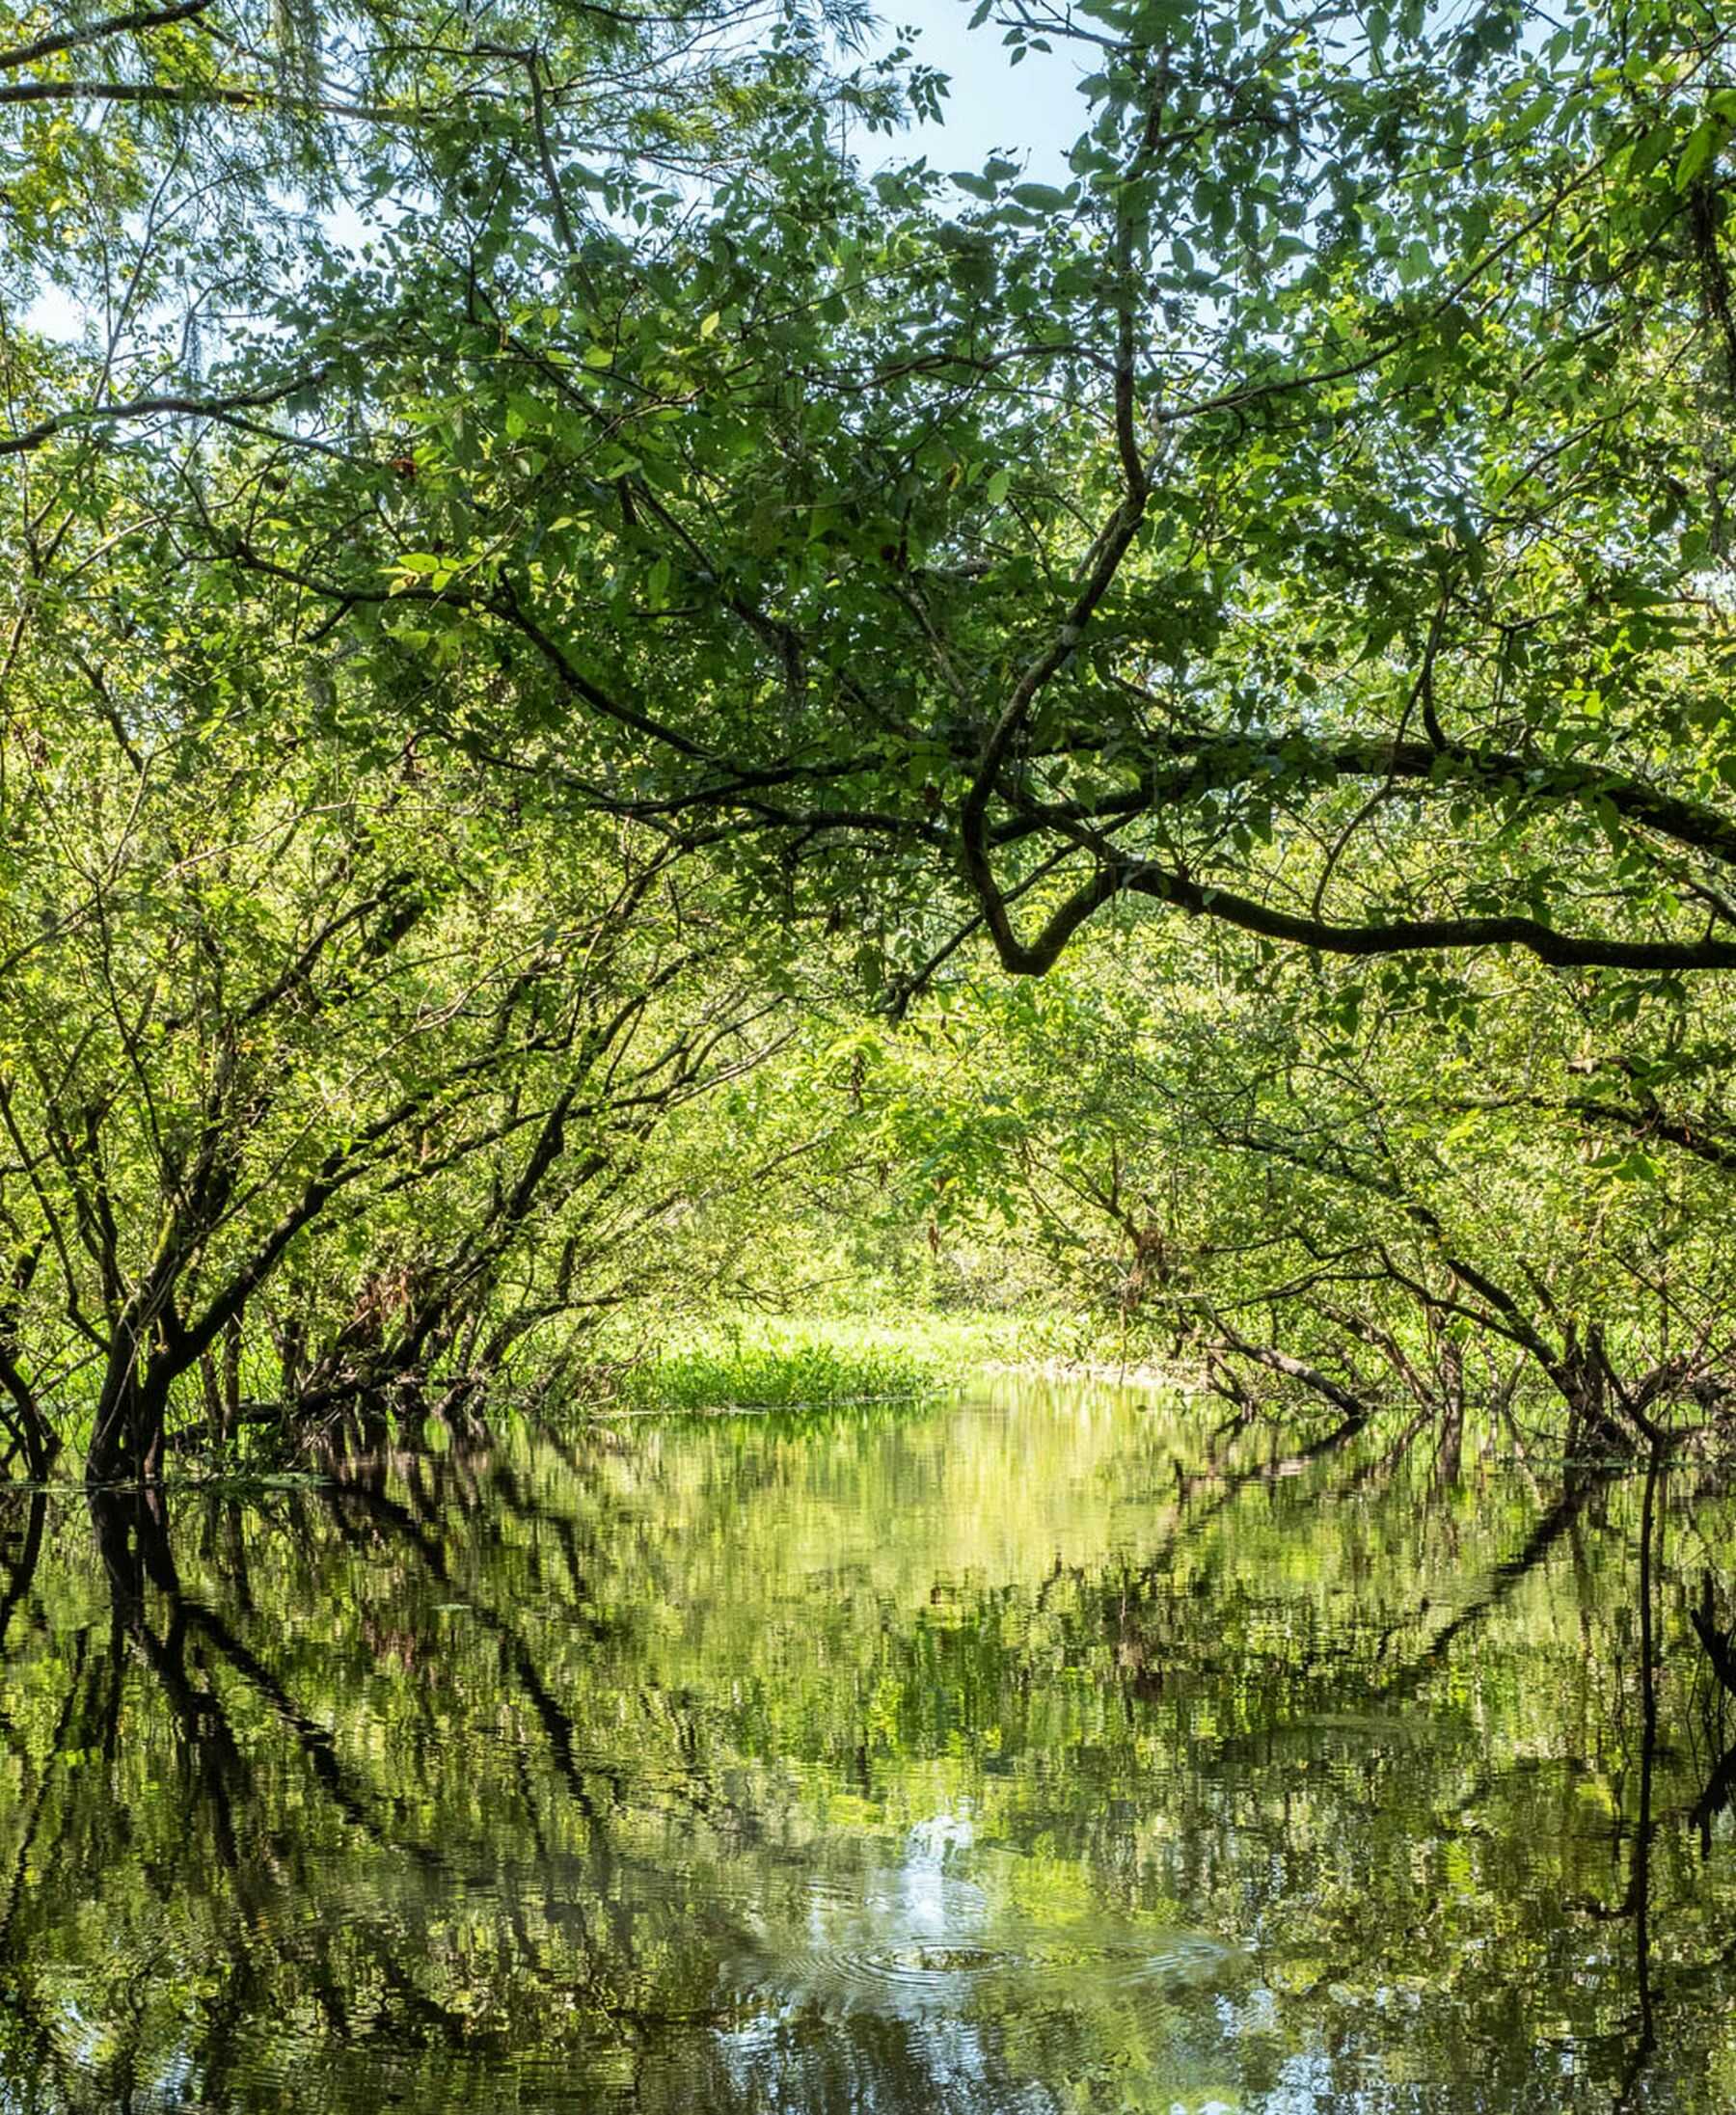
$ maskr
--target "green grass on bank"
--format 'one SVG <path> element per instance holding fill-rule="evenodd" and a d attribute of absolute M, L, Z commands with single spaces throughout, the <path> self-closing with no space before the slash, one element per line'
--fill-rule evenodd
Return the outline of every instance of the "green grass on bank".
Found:
<path fill-rule="evenodd" d="M 990 1352 L 982 1329 L 956 1322 L 923 1320 L 903 1325 L 882 1325 L 856 1320 L 790 1320 L 756 1317 L 696 1334 L 627 1369 L 611 1407 L 642 1414 L 791 1410 L 915 1399 L 955 1386 Z"/>
<path fill-rule="evenodd" d="M 1086 1328 L 1074 1317 L 1028 1312 L 957 1313 L 889 1305 L 876 1314 L 742 1315 L 690 1326 L 654 1350 L 620 1342 L 608 1361 L 617 1376 L 603 1412 L 676 1415 L 821 1411 L 925 1399 L 990 1370 L 1113 1381 L 1148 1374 L 1122 1341 Z"/>

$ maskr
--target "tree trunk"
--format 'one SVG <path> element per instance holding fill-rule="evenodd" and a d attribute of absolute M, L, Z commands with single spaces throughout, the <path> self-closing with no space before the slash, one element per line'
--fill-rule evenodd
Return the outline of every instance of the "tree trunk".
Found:
<path fill-rule="evenodd" d="M 1444 1403 L 1442 1420 L 1434 1465 L 1434 1480 L 1437 1488 L 1445 1488 L 1456 1483 L 1460 1478 L 1465 1401 L 1462 1349 L 1454 1340 L 1447 1339 L 1442 1342 L 1439 1366 Z"/>
<path fill-rule="evenodd" d="M 173 1370 L 159 1353 L 140 1365 L 118 1345 L 111 1358 L 95 1418 L 87 1460 L 86 1480 L 95 1487 L 129 1482 L 148 1483 L 159 1479 L 163 1461 L 168 1396 Z"/>

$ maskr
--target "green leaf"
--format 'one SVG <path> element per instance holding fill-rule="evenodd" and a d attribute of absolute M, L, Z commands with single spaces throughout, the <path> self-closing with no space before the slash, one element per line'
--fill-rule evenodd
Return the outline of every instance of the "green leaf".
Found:
<path fill-rule="evenodd" d="M 1708 165 L 1720 138 L 1720 128 L 1714 121 L 1706 120 L 1695 126 L 1679 157 L 1674 170 L 1674 187 L 1679 192 L 1686 191 Z"/>
<path fill-rule="evenodd" d="M 1042 183 L 1023 183 L 1013 186 L 1010 196 L 1020 205 L 1037 212 L 1059 212 L 1065 210 L 1070 203 L 1067 193 L 1053 186 Z"/>

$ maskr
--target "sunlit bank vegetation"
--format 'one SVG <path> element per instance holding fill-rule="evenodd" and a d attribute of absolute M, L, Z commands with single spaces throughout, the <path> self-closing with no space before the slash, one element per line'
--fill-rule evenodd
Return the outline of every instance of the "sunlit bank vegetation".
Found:
<path fill-rule="evenodd" d="M 627 1371 L 610 1407 L 650 1412 L 797 1411 L 917 1400 L 938 1392 L 950 1374 L 929 1339 L 886 1341 L 859 1331 L 738 1327 L 666 1352 Z M 950 1377 L 960 1376 L 955 1363 Z"/>

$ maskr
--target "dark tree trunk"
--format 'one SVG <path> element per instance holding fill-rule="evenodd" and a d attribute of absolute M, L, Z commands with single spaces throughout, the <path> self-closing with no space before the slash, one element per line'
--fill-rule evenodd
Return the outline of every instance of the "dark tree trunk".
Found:
<path fill-rule="evenodd" d="M 118 1351 L 113 1354 L 95 1417 L 87 1462 L 87 1482 L 94 1486 L 153 1482 L 161 1477 L 169 1390 L 175 1372 L 159 1354 L 141 1365 Z"/>

